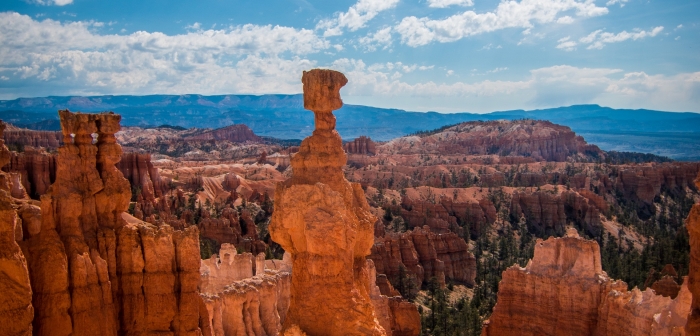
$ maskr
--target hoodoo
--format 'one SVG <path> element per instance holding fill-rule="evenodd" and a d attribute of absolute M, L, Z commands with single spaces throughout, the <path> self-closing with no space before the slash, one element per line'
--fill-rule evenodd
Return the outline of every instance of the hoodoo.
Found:
<path fill-rule="evenodd" d="M 304 107 L 315 113 L 315 128 L 313 135 L 303 140 L 299 151 L 291 160 L 293 171 L 291 178 L 277 185 L 275 196 L 275 208 L 269 228 L 272 239 L 281 245 L 292 256 L 293 268 L 291 291 L 291 301 L 283 329 L 291 331 L 301 330 L 309 335 L 386 335 L 385 329 L 380 326 L 370 299 L 369 268 L 365 257 L 369 255 L 373 240 L 373 225 L 376 219 L 370 212 L 364 193 L 359 184 L 348 182 L 343 175 L 342 166 L 346 163 L 347 157 L 343 150 L 341 137 L 335 129 L 336 119 L 332 112 L 342 106 L 339 91 L 348 81 L 343 74 L 335 71 L 316 69 L 303 73 Z"/>

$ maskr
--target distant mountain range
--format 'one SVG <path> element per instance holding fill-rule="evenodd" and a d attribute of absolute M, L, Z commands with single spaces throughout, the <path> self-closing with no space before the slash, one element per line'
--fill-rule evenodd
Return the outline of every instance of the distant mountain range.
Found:
<path fill-rule="evenodd" d="M 409 134 L 467 121 L 528 118 L 546 120 L 570 127 L 589 142 L 599 145 L 603 150 L 634 151 L 667 156 L 679 160 L 700 160 L 700 113 L 680 113 L 646 110 L 613 109 L 596 105 L 581 105 L 529 111 L 522 110 L 504 111 L 481 114 L 464 112 L 458 113 L 414 112 L 357 105 L 346 105 L 335 113 L 338 120 L 338 131 L 346 141 L 365 134 L 375 140 L 384 141 Z M 213 96 L 191 95 L 152 95 L 148 96 L 117 96 L 24 98 L 0 101 L 0 119 L 22 127 L 41 130 L 59 130 L 57 109 L 87 112 L 113 111 L 122 115 L 122 126 L 156 126 L 164 124 L 183 127 L 218 128 L 234 124 L 247 124 L 257 135 L 288 139 L 301 139 L 311 134 L 313 127 L 313 114 L 303 109 L 302 95 L 223 95 Z"/>

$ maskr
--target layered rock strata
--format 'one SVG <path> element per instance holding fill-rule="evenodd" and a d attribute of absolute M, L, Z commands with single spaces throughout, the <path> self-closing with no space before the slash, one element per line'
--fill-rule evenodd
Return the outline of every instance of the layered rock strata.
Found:
<path fill-rule="evenodd" d="M 22 186 L 27 192 L 29 197 L 38 200 L 41 195 L 45 194 L 50 186 L 56 180 L 56 156 L 40 150 L 28 149 L 24 153 L 11 152 L 10 161 L 3 169 L 3 171 L 19 174 L 19 178 Z"/>
<path fill-rule="evenodd" d="M 151 162 L 151 154 L 125 153 L 116 166 L 130 183 L 133 189 L 138 189 L 141 193 L 142 197 L 146 200 L 153 202 L 157 198 L 161 197 L 167 193 L 168 189 L 168 181 L 160 177 L 158 170 Z"/>
<path fill-rule="evenodd" d="M 207 311 L 207 322 L 202 325 L 207 327 L 204 333 L 208 332 L 216 336 L 266 336 L 279 334 L 289 306 L 291 281 L 290 266 L 282 266 L 283 261 L 276 260 L 280 267 L 274 267 L 276 261 L 271 261 L 272 268 L 266 268 L 263 254 L 258 255 L 254 264 L 251 253 L 236 254 L 236 249 L 225 243 L 221 251 L 221 258 L 214 255 L 209 259 L 202 262 L 201 273 L 202 289 L 201 296 Z"/>
<path fill-rule="evenodd" d="M 361 136 L 343 145 L 344 150 L 349 154 L 355 154 L 372 155 L 377 153 L 376 145 L 369 137 Z"/>
<path fill-rule="evenodd" d="M 476 261 L 474 257 L 469 251 L 465 240 L 453 233 L 435 234 L 427 226 L 422 228 L 418 227 L 405 233 L 389 233 L 382 237 L 376 238 L 369 258 L 373 260 L 378 273 L 386 275 L 389 279 L 397 279 L 400 274 L 400 265 L 404 266 L 406 270 L 406 275 L 412 277 L 418 287 L 423 283 L 434 277 L 442 284 L 449 281 L 465 284 L 473 287 L 476 275 Z"/>
<path fill-rule="evenodd" d="M 5 143 L 14 145 L 25 146 L 51 148 L 57 148 L 63 143 L 63 136 L 61 132 L 49 131 L 40 131 L 15 128 L 14 129 L 8 130 L 4 132 L 3 137 Z"/>
<path fill-rule="evenodd" d="M 115 166 L 123 154 L 113 135 L 119 130 L 120 116 L 112 113 L 84 114 L 59 111 L 64 139 L 69 139 L 58 151 L 56 162 L 56 180 L 41 198 L 41 203 L 29 201 L 19 202 L 18 213 L 22 226 L 15 235 L 27 261 L 34 312 L 32 326 L 34 335 L 201 335 L 200 325 L 201 300 L 198 294 L 199 276 L 199 237 L 196 226 L 179 232 L 166 225 L 158 227 L 139 221 L 125 222 L 125 218 L 131 195 L 129 183 Z M 97 141 L 93 142 L 93 134 L 97 134 Z M 4 241 L 1 249 L 6 249 Z"/>
<path fill-rule="evenodd" d="M 342 141 L 335 128 L 335 118 L 332 112 L 342 106 L 339 90 L 348 82 L 344 75 L 336 71 L 316 69 L 303 73 L 304 107 L 314 112 L 316 128 L 311 136 L 303 140 L 299 151 L 290 159 L 293 170 L 291 178 L 277 185 L 275 193 L 275 208 L 269 227 L 271 238 L 291 254 L 294 272 L 291 287 L 291 301 L 283 329 L 288 330 L 296 326 L 309 335 L 386 335 L 386 331 L 380 324 L 371 301 L 365 256 L 369 255 L 373 240 L 373 225 L 376 219 L 371 213 L 360 184 L 352 184 L 345 179 L 342 169 L 347 159 L 342 147 Z"/>
<path fill-rule="evenodd" d="M 609 279 L 606 273 L 602 271 L 599 246 L 596 242 L 580 238 L 573 228 L 562 238 L 551 238 L 545 241 L 537 239 L 534 257 L 524 269 L 516 265 L 506 269 L 499 285 L 498 300 L 490 319 L 484 327 L 481 335 L 662 335 L 681 335 L 690 306 L 689 292 L 681 290 L 681 294 L 674 300 L 656 294 L 651 288 L 643 292 L 636 288 L 628 292 L 626 283 Z"/>
<path fill-rule="evenodd" d="M 32 290 L 29 277 L 27 262 L 23 253 L 16 241 L 21 241 L 24 233 L 21 221 L 14 206 L 14 202 L 10 194 L 12 187 L 7 174 L 0 172 L 0 327 L 2 335 L 12 335 L 31 336 L 33 331 L 32 322 L 34 315 L 34 309 L 32 303 Z M 10 152 L 0 139 L 0 167 L 4 166 L 10 161 Z M 6 126 L 0 121 L 0 137 Z"/>
<path fill-rule="evenodd" d="M 227 140 L 233 142 L 238 142 L 253 141 L 257 142 L 261 140 L 249 127 L 243 124 L 236 124 L 195 135 L 188 136 L 183 139 L 193 141 Z"/>

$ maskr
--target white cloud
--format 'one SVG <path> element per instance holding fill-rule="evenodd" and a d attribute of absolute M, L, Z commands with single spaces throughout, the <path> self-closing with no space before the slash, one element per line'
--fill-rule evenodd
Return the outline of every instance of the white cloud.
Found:
<path fill-rule="evenodd" d="M 456 41 L 466 37 L 508 28 L 523 28 L 527 30 L 538 24 L 543 24 L 555 22 L 559 19 L 559 14 L 574 11 L 578 17 L 589 17 L 603 15 L 608 13 L 608 8 L 595 6 L 595 0 L 521 0 L 520 2 L 512 0 L 502 0 L 494 12 L 477 13 L 473 11 L 468 11 L 438 20 L 433 20 L 425 17 L 419 18 L 412 16 L 406 17 L 396 26 L 396 30 L 401 36 L 402 43 L 415 47 L 425 45 L 435 41 L 443 43 Z"/>
<path fill-rule="evenodd" d="M 615 4 L 619 4 L 621 6 L 619 7 L 624 7 L 625 5 L 629 0 L 609 0 L 606 4 L 606 6 L 610 6 Z"/>
<path fill-rule="evenodd" d="M 177 35 L 140 31 L 127 35 L 103 35 L 93 32 L 94 22 L 74 22 L 64 23 L 52 20 L 35 21 L 31 17 L 14 13 L 0 13 L 0 76 L 9 77 L 12 85 L 0 88 L 0 95 L 6 97 L 31 87 L 32 95 L 52 94 L 117 93 L 177 93 L 196 92 L 200 93 L 247 92 L 298 92 L 298 73 L 315 65 L 315 61 L 308 60 L 303 56 L 331 48 L 330 43 L 316 35 L 312 30 L 275 26 L 242 25 L 218 30 L 199 30 Z"/>
<path fill-rule="evenodd" d="M 574 19 L 570 16 L 564 16 L 557 19 L 557 23 L 564 24 L 570 24 L 574 22 Z"/>
<path fill-rule="evenodd" d="M 473 0 L 428 0 L 429 7 L 438 8 L 446 8 L 450 6 L 456 5 L 461 6 L 473 6 Z"/>
<path fill-rule="evenodd" d="M 495 46 L 491 43 L 488 43 L 490 44 L 484 46 L 480 49 L 477 51 L 485 50 L 498 49 L 502 49 L 502 46 L 500 45 Z"/>
<path fill-rule="evenodd" d="M 368 66 L 361 60 L 341 59 L 332 63 L 331 67 L 344 72 L 350 81 L 344 90 L 348 103 L 363 104 L 370 102 L 376 106 L 421 110 L 419 106 L 426 106 L 423 110 L 434 110 L 443 103 L 442 111 L 466 111 L 485 112 L 515 108 L 524 109 L 561 106 L 577 104 L 598 104 L 620 108 L 643 108 L 678 111 L 700 111 L 700 72 L 679 74 L 671 76 L 659 75 L 649 75 L 643 72 L 626 72 L 620 69 L 602 68 L 581 68 L 563 65 L 535 69 L 520 79 L 502 81 L 486 80 L 475 82 L 438 83 L 433 81 L 409 83 L 393 76 L 395 69 L 389 70 L 385 64 Z"/>
<path fill-rule="evenodd" d="M 487 71 L 487 73 L 496 73 L 508 70 L 510 68 L 506 67 L 497 67 L 497 68 Z"/>
<path fill-rule="evenodd" d="M 572 51 L 576 49 L 577 44 L 575 41 L 571 41 L 569 36 L 566 37 L 558 40 L 558 45 L 555 47 L 558 49 L 562 49 L 566 51 Z"/>
<path fill-rule="evenodd" d="M 392 43 L 391 27 L 386 27 L 364 37 L 359 38 L 359 43 L 364 46 L 367 51 L 376 51 L 380 47 L 383 49 L 387 49 Z"/>
<path fill-rule="evenodd" d="M 381 12 L 393 8 L 398 4 L 399 0 L 360 0 L 350 7 L 347 12 L 342 12 L 336 13 L 334 18 L 326 20 L 321 20 L 315 28 L 324 30 L 324 37 L 333 36 L 337 36 L 342 34 L 343 29 L 347 29 L 351 31 L 355 31 L 364 27 L 366 23 L 372 19 Z"/>
<path fill-rule="evenodd" d="M 680 24 L 673 30 L 678 30 L 683 28 L 683 26 L 684 25 Z"/>
<path fill-rule="evenodd" d="M 47 6 L 51 5 L 62 6 L 70 4 L 74 3 L 73 2 L 73 0 L 29 0 L 26 2 L 35 3 L 41 5 L 47 5 Z"/>
<path fill-rule="evenodd" d="M 578 41 L 584 44 L 589 44 L 587 49 L 602 49 L 606 44 L 623 42 L 630 39 L 635 40 L 643 39 L 647 37 L 653 37 L 659 34 L 665 28 L 662 26 L 658 26 L 649 31 L 645 31 L 636 29 L 632 32 L 623 31 L 617 34 L 602 32 L 602 30 L 597 30 L 582 38 Z"/>

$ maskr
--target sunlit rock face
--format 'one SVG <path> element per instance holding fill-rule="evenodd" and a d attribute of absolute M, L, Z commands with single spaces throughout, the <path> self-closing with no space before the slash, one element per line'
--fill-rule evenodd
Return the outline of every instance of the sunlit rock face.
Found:
<path fill-rule="evenodd" d="M 373 227 L 376 218 L 372 215 L 360 185 L 348 182 L 343 175 L 342 167 L 347 161 L 340 136 L 335 129 L 335 118 L 332 112 L 342 106 L 339 91 L 348 81 L 343 74 L 335 71 L 315 69 L 304 73 L 302 79 L 304 90 L 304 107 L 314 112 L 316 127 L 312 135 L 303 141 L 298 152 L 291 160 L 294 175 L 286 181 L 278 184 L 275 194 L 275 208 L 269 228 L 272 239 L 292 255 L 293 269 L 290 306 L 283 327 L 284 331 L 297 326 L 308 335 L 386 335 L 385 329 L 380 325 L 370 298 L 369 273 L 365 258 L 369 253 L 374 240 Z"/>
<path fill-rule="evenodd" d="M 675 299 L 658 295 L 650 288 L 643 292 L 636 288 L 628 292 L 626 283 L 618 280 L 611 280 L 602 269 L 600 251 L 597 242 L 581 238 L 574 229 L 570 229 L 565 237 L 537 241 L 533 259 L 523 268 L 516 265 L 506 270 L 499 285 L 498 300 L 490 319 L 485 324 L 482 335 L 659 335 L 683 335 L 683 329 L 690 306 L 690 295 L 685 285 Z"/>
<path fill-rule="evenodd" d="M 166 225 L 156 226 L 133 219 L 129 223 L 125 220 L 131 194 L 129 183 L 115 165 L 120 160 L 122 151 L 114 135 L 120 128 L 120 116 L 112 113 L 86 114 L 59 111 L 64 142 L 55 160 L 55 181 L 41 197 L 41 202 L 28 199 L 1 199 L 2 204 L 13 202 L 10 207 L 1 205 L 3 215 L 0 244 L 0 258 L 4 258 L 6 250 L 12 255 L 12 264 L 0 262 L 0 268 L 10 265 L 14 270 L 0 272 L 11 277 L 0 276 L 0 298 L 11 300 L 0 307 L 13 311 L 0 315 L 0 331 L 10 330 L 12 335 L 141 335 L 150 334 L 173 335 L 201 335 L 200 314 L 207 314 L 199 294 L 199 236 L 196 226 L 179 232 Z M 7 240 L 8 223 L 13 224 L 13 240 Z M 23 281 L 22 262 L 25 258 L 27 281 Z M 3 151 L 0 156 L 4 165 L 7 161 Z"/>

